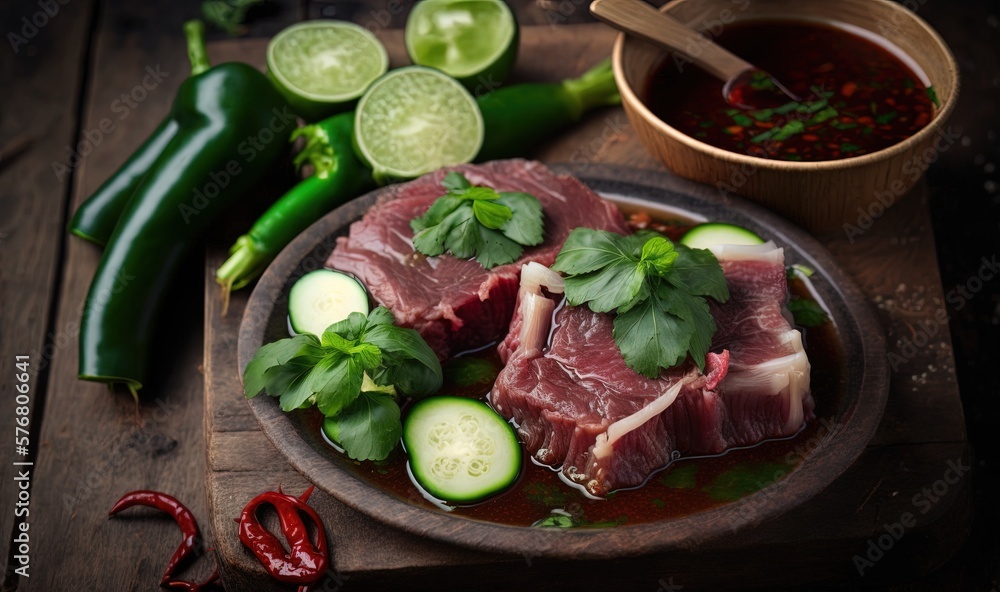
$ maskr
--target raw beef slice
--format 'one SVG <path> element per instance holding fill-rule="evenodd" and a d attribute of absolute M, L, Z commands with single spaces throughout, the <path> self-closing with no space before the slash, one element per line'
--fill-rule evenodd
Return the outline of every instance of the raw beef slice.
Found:
<path fill-rule="evenodd" d="M 484 346 L 503 337 L 513 314 L 521 266 L 531 261 L 550 266 L 570 231 L 582 226 L 622 233 L 627 231 L 622 215 L 614 205 L 603 200 L 579 181 L 569 176 L 554 174 L 541 163 L 521 160 L 508 160 L 479 165 L 465 165 L 437 171 L 410 182 L 393 187 L 358 221 L 351 225 L 349 236 L 338 238 L 336 246 L 326 263 L 328 267 L 353 274 L 366 286 L 375 301 L 393 311 L 398 324 L 416 329 L 442 360 L 460 352 Z M 448 254 L 429 258 L 413 251 L 410 221 L 424 214 L 433 202 L 445 193 L 440 181 L 451 171 L 462 172 L 472 184 L 489 186 L 499 191 L 526 192 L 540 200 L 545 217 L 545 239 L 542 245 L 525 249 L 521 257 L 513 263 L 486 270 L 475 260 L 458 259 Z"/>
<path fill-rule="evenodd" d="M 505 417 L 513 420 L 528 451 L 541 463 L 561 468 L 564 477 L 600 497 L 614 490 L 641 485 L 651 473 L 665 466 L 675 454 L 714 454 L 733 446 L 749 445 L 766 438 L 794 434 L 812 414 L 813 403 L 809 390 L 809 365 L 799 334 L 782 315 L 787 290 L 782 250 L 770 243 L 757 247 L 723 247 L 717 251 L 732 296 L 726 304 L 711 304 L 718 328 L 703 373 L 689 363 L 650 380 L 627 367 L 612 337 L 613 317 L 581 307 L 558 306 L 551 295 L 563 292 L 561 276 L 540 266 L 528 265 L 522 275 L 517 308 L 509 334 L 499 348 L 506 365 L 491 391 L 491 404 Z"/>

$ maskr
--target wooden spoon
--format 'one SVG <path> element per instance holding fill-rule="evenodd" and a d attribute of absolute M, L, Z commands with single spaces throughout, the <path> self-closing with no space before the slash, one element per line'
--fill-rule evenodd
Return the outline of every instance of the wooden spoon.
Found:
<path fill-rule="evenodd" d="M 700 68 L 724 82 L 722 92 L 728 104 L 741 109 L 759 109 L 779 106 L 787 101 L 802 101 L 783 85 L 767 73 L 725 49 L 708 38 L 641 0 L 594 0 L 590 6 L 590 11 L 594 16 L 621 31 L 632 34 L 667 50 L 681 55 Z"/>

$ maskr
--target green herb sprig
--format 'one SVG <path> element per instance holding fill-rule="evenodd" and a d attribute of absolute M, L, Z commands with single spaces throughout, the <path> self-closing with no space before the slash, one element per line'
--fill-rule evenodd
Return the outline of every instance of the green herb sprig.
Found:
<path fill-rule="evenodd" d="M 311 334 L 302 334 L 265 345 L 259 349 L 245 370 L 243 378 L 247 398 L 253 398 L 263 390 L 270 396 L 279 398 L 282 410 L 287 412 L 315 404 L 326 417 L 326 425 L 336 434 L 338 442 L 352 458 L 378 460 L 386 458 L 398 442 L 401 434 L 400 411 L 393 393 L 411 397 L 422 397 L 436 392 L 441 388 L 443 380 L 442 368 L 433 351 L 415 330 L 394 326 L 395 318 L 386 307 L 377 307 L 368 316 L 355 312 L 346 319 L 328 327 L 320 338 Z"/>
<path fill-rule="evenodd" d="M 720 264 L 710 251 L 676 244 L 659 234 L 646 231 L 627 236 L 578 227 L 569 235 L 552 268 L 566 275 L 565 292 L 569 304 L 576 306 L 586 303 L 593 312 L 617 312 L 614 322 L 614 339 L 627 365 L 647 378 L 657 378 L 661 368 L 668 369 L 682 363 L 689 354 L 699 368 L 703 367 L 716 327 L 705 296 L 724 303 L 730 296 Z"/>
<path fill-rule="evenodd" d="M 485 269 L 513 262 L 519 258 L 525 246 L 535 246 L 543 242 L 543 215 L 540 201 L 530 194 L 518 192 L 498 192 L 489 187 L 473 186 L 460 172 L 451 172 L 441 182 L 447 193 L 435 201 L 423 216 L 413 219 L 410 224 L 414 233 L 413 244 L 416 251 L 428 256 L 437 256 L 447 252 L 459 258 L 475 257 Z"/>

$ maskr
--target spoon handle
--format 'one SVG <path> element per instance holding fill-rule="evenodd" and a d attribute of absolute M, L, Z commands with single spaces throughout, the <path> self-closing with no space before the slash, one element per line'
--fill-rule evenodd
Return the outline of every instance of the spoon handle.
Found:
<path fill-rule="evenodd" d="M 645 40 L 686 57 L 694 64 L 723 81 L 729 81 L 753 66 L 674 18 L 657 10 L 641 0 L 594 0 L 590 6 L 590 11 L 594 16 L 618 29 L 635 35 Z"/>

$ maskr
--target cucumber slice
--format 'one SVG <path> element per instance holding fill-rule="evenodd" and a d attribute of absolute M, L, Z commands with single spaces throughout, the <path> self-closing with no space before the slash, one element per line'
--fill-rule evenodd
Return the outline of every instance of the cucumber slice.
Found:
<path fill-rule="evenodd" d="M 485 403 L 477 400 L 459 397 L 438 396 L 419 401 L 412 409 L 406 419 L 403 430 L 403 442 L 409 457 L 409 465 L 413 476 L 428 493 L 447 502 L 464 503 L 477 501 L 500 492 L 514 483 L 521 469 L 522 453 L 512 427 Z"/>
<path fill-rule="evenodd" d="M 349 275 L 329 269 L 321 269 L 307 273 L 292 286 L 289 296 L 289 321 L 292 329 L 296 334 L 309 333 L 319 336 L 331 325 L 345 319 L 354 311 L 367 315 L 369 311 L 368 293 L 358 280 Z"/>
<path fill-rule="evenodd" d="M 729 223 L 704 223 L 696 226 L 687 231 L 681 239 L 680 243 L 692 248 L 706 249 L 716 245 L 757 245 L 765 242 L 762 238 L 750 230 Z"/>

